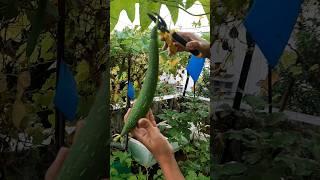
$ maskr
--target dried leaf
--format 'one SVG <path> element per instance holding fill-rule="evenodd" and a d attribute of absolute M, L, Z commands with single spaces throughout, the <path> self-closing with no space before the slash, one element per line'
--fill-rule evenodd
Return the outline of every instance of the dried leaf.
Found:
<path fill-rule="evenodd" d="M 13 123 L 16 128 L 20 128 L 21 121 L 22 121 L 26 114 L 26 109 L 24 105 L 21 101 L 22 100 L 16 100 L 13 106 L 12 115 L 12 119 Z"/>

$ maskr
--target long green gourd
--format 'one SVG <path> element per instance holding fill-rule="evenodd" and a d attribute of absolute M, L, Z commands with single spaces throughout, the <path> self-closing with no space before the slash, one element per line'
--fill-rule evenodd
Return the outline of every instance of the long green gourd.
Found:
<path fill-rule="evenodd" d="M 149 56 L 148 67 L 142 88 L 139 95 L 132 108 L 128 116 L 127 122 L 123 128 L 121 134 L 114 139 L 116 141 L 121 137 L 128 133 L 131 130 L 135 127 L 139 119 L 145 117 L 153 101 L 153 98 L 156 90 L 158 78 L 159 64 L 159 55 L 158 42 L 157 25 L 152 29 L 151 36 L 151 40 L 149 48 Z"/>
<path fill-rule="evenodd" d="M 59 180 L 92 180 L 101 179 L 104 175 L 108 173 L 106 167 L 109 162 L 107 162 L 109 154 L 108 153 L 108 141 L 110 141 L 110 132 L 108 132 L 110 126 L 108 122 L 110 117 L 109 100 L 107 99 L 109 96 L 109 83 L 107 83 L 106 79 L 109 79 L 104 76 L 102 85 L 98 92 L 94 103 L 85 121 L 85 125 L 80 129 L 77 139 L 71 147 L 67 158 L 58 177 Z"/>

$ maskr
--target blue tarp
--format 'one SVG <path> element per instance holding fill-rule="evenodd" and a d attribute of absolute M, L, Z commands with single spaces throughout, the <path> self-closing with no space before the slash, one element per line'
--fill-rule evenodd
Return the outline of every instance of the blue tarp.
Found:
<path fill-rule="evenodd" d="M 189 61 L 188 65 L 186 69 L 187 69 L 188 73 L 192 78 L 195 83 L 198 79 L 200 75 L 204 65 L 205 59 L 206 58 L 200 58 L 192 55 Z"/>
<path fill-rule="evenodd" d="M 127 94 L 130 100 L 134 100 L 134 97 L 135 95 L 133 83 L 129 81 L 128 84 L 128 90 Z"/>
<path fill-rule="evenodd" d="M 262 51 L 269 64 L 273 67 L 276 66 L 289 39 L 295 24 L 300 11 L 302 0 L 254 0 L 251 10 L 246 18 L 244 23 L 248 32 Z"/>
<path fill-rule="evenodd" d="M 69 120 L 74 120 L 76 114 L 78 102 L 78 97 L 76 81 L 75 80 L 67 65 L 62 61 L 60 64 L 59 71 L 59 80 L 57 85 L 56 92 L 54 100 L 54 103 L 57 109 L 64 114 L 65 117 Z"/>

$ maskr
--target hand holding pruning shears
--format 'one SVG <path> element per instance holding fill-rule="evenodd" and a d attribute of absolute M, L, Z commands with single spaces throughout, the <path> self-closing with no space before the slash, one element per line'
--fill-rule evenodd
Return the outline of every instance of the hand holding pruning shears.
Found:
<path fill-rule="evenodd" d="M 153 13 L 153 14 L 148 13 L 148 16 L 155 22 L 159 21 L 158 26 L 158 28 L 161 32 L 160 36 L 162 41 L 165 41 L 165 44 L 163 48 L 164 50 L 167 49 L 169 53 L 169 55 L 173 55 L 177 53 L 178 52 L 186 51 L 191 53 L 195 56 L 200 57 L 210 58 L 210 43 L 203 39 L 193 33 L 187 32 L 171 32 L 169 31 L 165 22 L 157 13 Z"/>

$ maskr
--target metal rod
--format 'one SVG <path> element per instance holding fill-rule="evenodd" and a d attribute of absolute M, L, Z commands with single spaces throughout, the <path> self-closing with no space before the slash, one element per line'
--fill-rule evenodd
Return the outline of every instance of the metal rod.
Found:
<path fill-rule="evenodd" d="M 240 108 L 241 103 L 243 95 L 243 91 L 244 91 L 247 79 L 251 64 L 253 54 L 255 47 L 255 43 L 248 32 L 246 33 L 247 43 L 247 50 L 243 64 L 241 72 L 239 81 L 234 100 L 233 107 L 234 109 L 239 110 Z"/>
<path fill-rule="evenodd" d="M 60 77 L 59 78 L 60 65 L 64 58 L 64 46 L 65 36 L 64 38 L 65 32 L 65 1 L 63 0 L 58 0 L 58 6 L 59 16 L 57 40 L 57 59 L 56 78 L 56 87 L 57 87 Z M 55 141 L 57 150 L 61 148 L 64 144 L 65 126 L 65 118 L 63 114 L 56 108 L 55 107 L 56 114 L 55 137 Z"/>
<path fill-rule="evenodd" d="M 131 60 L 132 59 L 128 58 L 128 86 L 129 88 L 129 83 L 131 80 Z M 125 150 L 129 149 L 128 148 L 129 135 L 127 134 L 125 138 Z M 126 110 L 127 110 L 131 107 L 130 100 L 128 93 L 127 94 L 127 99 Z"/>
<path fill-rule="evenodd" d="M 187 77 L 185 85 L 183 92 L 183 97 L 185 97 L 186 91 L 189 81 L 189 78 L 190 76 L 187 72 Z"/>
<path fill-rule="evenodd" d="M 268 69 L 268 100 L 269 112 L 271 115 L 272 111 L 272 68 L 269 64 Z"/>

